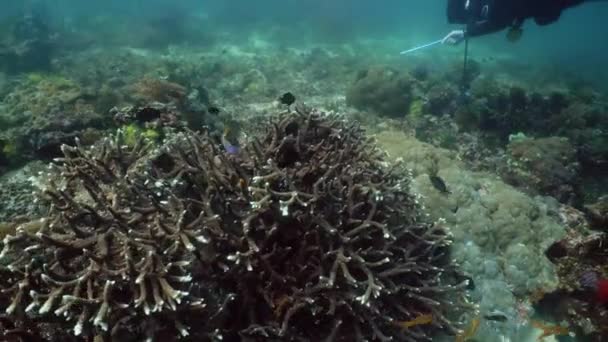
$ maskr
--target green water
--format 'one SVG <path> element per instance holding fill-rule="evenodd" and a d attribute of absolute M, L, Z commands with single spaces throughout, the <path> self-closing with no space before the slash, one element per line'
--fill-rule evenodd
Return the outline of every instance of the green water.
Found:
<path fill-rule="evenodd" d="M 608 261 L 597 255 L 580 257 L 581 268 L 557 275 L 563 264 L 553 264 L 544 254 L 550 245 L 574 232 L 583 236 L 605 228 L 606 209 L 593 216 L 608 200 L 605 176 L 608 172 L 608 45 L 608 3 L 583 4 L 565 11 L 558 22 L 541 28 L 528 19 L 519 42 L 508 42 L 505 31 L 469 40 L 467 68 L 463 68 L 465 45 L 453 46 L 438 44 L 403 57 L 398 52 L 444 38 L 460 26 L 447 24 L 445 1 L 363 0 L 122 0 L 92 1 L 70 0 L 42 1 L 2 0 L 0 15 L 0 237 L 16 234 L 16 227 L 33 227 L 52 210 L 39 194 L 51 177 L 46 174 L 49 162 L 61 163 L 62 144 L 95 146 L 119 129 L 124 135 L 123 145 L 133 147 L 141 136 L 160 147 L 178 131 L 208 131 L 220 156 L 238 151 L 262 132 L 273 131 L 267 119 L 305 104 L 324 112 L 341 113 L 347 122 L 359 122 L 388 154 L 387 164 L 401 157 L 422 217 L 450 228 L 454 240 L 449 255 L 475 286 L 468 288 L 469 310 L 453 320 L 463 330 L 479 319 L 480 327 L 468 336 L 469 341 L 533 341 L 539 334 L 537 323 L 566 326 L 574 334 L 584 331 L 572 322 L 586 317 L 565 314 L 564 306 L 591 305 L 599 317 L 607 311 L 577 281 L 579 273 L 590 268 L 604 275 Z M 558 305 L 536 301 L 538 294 L 551 293 L 569 280 L 575 292 L 558 293 Z M 13 282 L 15 275 L 0 268 L 0 291 Z M 130 107 L 162 106 L 165 113 L 129 111 Z M 432 340 L 453 341 L 455 336 L 434 331 Z M 0 292 L 0 313 L 5 312 L 11 299 Z M 296 103 L 280 103 L 286 92 L 293 93 Z M 0 318 L 0 341 L 9 327 Z M 558 341 L 586 340 L 577 336 L 560 336 Z M 243 189 L 248 187 L 248 178 L 235 180 Z M 72 331 L 74 322 L 67 322 L 63 330 Z M 1 267 L 13 260 L 0 258 Z M 591 340 L 604 337 L 600 331 Z"/>

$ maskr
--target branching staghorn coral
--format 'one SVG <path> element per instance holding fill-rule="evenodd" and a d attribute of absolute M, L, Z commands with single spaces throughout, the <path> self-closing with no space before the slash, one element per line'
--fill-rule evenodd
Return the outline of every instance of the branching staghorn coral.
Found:
<path fill-rule="evenodd" d="M 56 316 L 72 322 L 74 336 L 86 336 L 108 332 L 117 333 L 122 323 L 131 316 L 145 316 L 164 310 L 177 311 L 178 307 L 196 311 L 204 306 L 199 299 L 189 295 L 191 275 L 187 266 L 192 264 L 194 256 L 179 242 L 198 238 L 196 231 L 183 225 L 184 208 L 177 203 L 162 205 L 157 198 L 160 191 L 140 177 L 138 164 L 149 150 L 142 140 L 134 147 L 123 146 L 120 133 L 114 140 L 107 139 L 94 150 L 86 151 L 81 147 L 62 146 L 65 158 L 57 161 L 63 165 L 57 167 L 60 177 L 50 180 L 42 193 L 53 203 L 50 212 L 38 233 L 31 234 L 21 230 L 16 235 L 5 238 L 2 256 L 10 255 L 13 259 L 9 266 L 15 281 L 3 293 L 10 293 L 12 298 L 5 310 L 8 315 L 30 315 L 34 321 L 45 316 Z M 175 318 L 173 323 L 183 333 L 179 319 Z"/>
<path fill-rule="evenodd" d="M 425 223 L 403 173 L 386 165 L 381 153 L 358 126 L 305 108 L 270 121 L 268 131 L 257 134 L 238 153 L 228 153 L 205 134 L 186 132 L 175 135 L 159 149 L 152 151 L 142 142 L 130 147 L 123 146 L 120 134 L 87 151 L 80 147 L 64 147 L 65 158 L 57 162 L 60 174 L 52 178 L 44 192 L 53 205 L 40 231 L 33 235 L 22 230 L 4 240 L 3 258 L 10 261 L 6 280 L 0 281 L 0 305 L 19 329 L 34 334 L 40 321 L 69 327 L 77 338 L 130 339 L 253 340 L 298 341 L 429 340 L 437 332 L 456 333 L 449 314 L 459 309 L 465 285 L 449 258 L 450 235 L 441 225 Z M 431 322 L 402 329 L 402 323 L 430 313 Z"/>

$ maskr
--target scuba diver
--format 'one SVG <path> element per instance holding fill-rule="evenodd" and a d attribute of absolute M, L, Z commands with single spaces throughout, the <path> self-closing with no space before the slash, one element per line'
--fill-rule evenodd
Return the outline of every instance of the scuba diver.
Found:
<path fill-rule="evenodd" d="M 532 18 L 539 25 L 548 25 L 558 20 L 564 10 L 584 3 L 606 1 L 608 0 L 448 0 L 447 13 L 449 24 L 466 24 L 466 29 L 452 31 L 441 42 L 445 44 L 455 45 L 470 37 L 479 36 L 500 31 L 508 28 L 507 38 L 511 41 L 517 41 L 523 33 L 522 26 L 525 20 Z"/>

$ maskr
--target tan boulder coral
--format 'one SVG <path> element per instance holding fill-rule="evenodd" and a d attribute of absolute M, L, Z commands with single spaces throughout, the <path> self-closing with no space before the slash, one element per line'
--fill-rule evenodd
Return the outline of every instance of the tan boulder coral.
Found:
<path fill-rule="evenodd" d="M 475 292 L 483 313 L 499 308 L 513 323 L 519 316 L 520 302 L 539 290 L 546 292 L 557 287 L 558 279 L 553 266 L 544 254 L 545 249 L 554 241 L 565 235 L 565 229 L 559 217 L 559 206 L 557 202 L 538 197 L 534 198 L 501 181 L 496 175 L 469 171 L 461 161 L 457 160 L 455 152 L 438 148 L 396 131 L 386 131 L 378 134 L 376 138 L 394 160 L 400 159 L 412 174 L 412 189 L 419 194 L 418 199 L 423 205 L 432 220 L 443 220 L 454 235 L 454 257 L 472 277 L 476 286 Z M 516 325 L 502 325 L 504 336 L 515 336 Z M 431 177 L 433 173 L 441 179 L 449 192 L 443 191 Z"/>

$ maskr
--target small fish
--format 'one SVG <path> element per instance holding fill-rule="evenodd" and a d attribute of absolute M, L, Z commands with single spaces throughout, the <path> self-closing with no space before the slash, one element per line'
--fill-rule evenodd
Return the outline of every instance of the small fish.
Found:
<path fill-rule="evenodd" d="M 207 111 L 209 114 L 216 115 L 220 113 L 220 109 L 218 107 L 212 106 L 210 107 L 208 107 Z"/>
<path fill-rule="evenodd" d="M 233 144 L 229 139 L 230 129 L 228 126 L 226 126 L 222 135 L 221 140 L 223 146 L 227 154 L 237 154 L 240 152 L 240 148 L 237 144 Z"/>
<path fill-rule="evenodd" d="M 430 314 L 423 314 L 418 316 L 411 320 L 405 321 L 397 321 L 392 324 L 394 324 L 399 327 L 403 329 L 407 329 L 418 325 L 423 325 L 432 323 L 433 319 L 432 315 Z"/>
<path fill-rule="evenodd" d="M 598 273 L 591 271 L 585 271 L 581 276 L 579 280 L 581 286 L 586 289 L 592 291 L 598 303 L 603 304 L 608 303 L 608 279 L 604 279 L 599 277 Z"/>
<path fill-rule="evenodd" d="M 456 342 L 460 342 L 471 341 L 472 339 L 476 334 L 479 328 L 481 321 L 480 317 L 476 315 L 471 321 L 471 322 L 467 328 L 456 336 L 455 341 Z"/>
<path fill-rule="evenodd" d="M 290 106 L 294 103 L 296 99 L 294 95 L 290 92 L 286 92 L 286 93 L 279 97 L 279 101 L 283 104 L 289 106 Z"/>
<path fill-rule="evenodd" d="M 431 182 L 434 188 L 438 190 L 440 192 L 446 194 L 451 194 L 446 184 L 442 178 L 436 175 L 429 175 L 429 179 Z"/>

